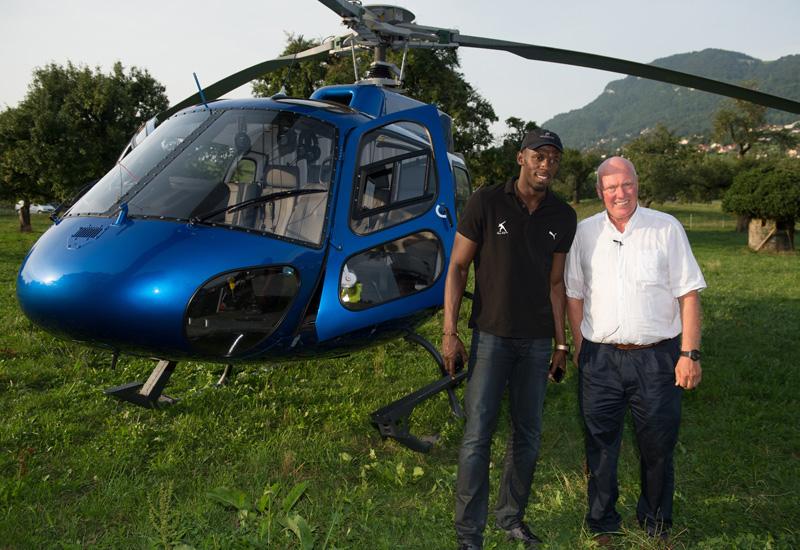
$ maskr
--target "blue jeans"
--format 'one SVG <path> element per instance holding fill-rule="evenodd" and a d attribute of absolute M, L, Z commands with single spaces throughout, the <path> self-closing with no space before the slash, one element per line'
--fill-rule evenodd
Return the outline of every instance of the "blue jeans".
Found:
<path fill-rule="evenodd" d="M 498 527 L 511 530 L 522 522 L 529 496 L 540 444 L 542 410 L 547 384 L 552 338 L 525 339 L 500 337 L 476 330 L 473 334 L 468 371 L 465 405 L 467 419 L 460 453 L 456 489 L 456 508 L 455 527 L 460 542 L 481 545 L 488 514 L 490 448 L 504 392 L 508 387 L 512 428 L 507 445 L 495 516 Z"/>

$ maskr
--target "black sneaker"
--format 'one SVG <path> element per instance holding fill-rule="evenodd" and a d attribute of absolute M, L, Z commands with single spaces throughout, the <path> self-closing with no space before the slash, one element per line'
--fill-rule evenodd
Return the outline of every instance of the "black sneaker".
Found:
<path fill-rule="evenodd" d="M 469 543 L 460 543 L 458 547 L 458 550 L 482 550 L 482 546 Z"/>
<path fill-rule="evenodd" d="M 505 531 L 508 540 L 513 541 L 524 542 L 527 549 L 535 548 L 542 544 L 542 540 L 538 538 L 535 534 L 530 531 L 526 524 L 523 523 L 511 529 Z"/>

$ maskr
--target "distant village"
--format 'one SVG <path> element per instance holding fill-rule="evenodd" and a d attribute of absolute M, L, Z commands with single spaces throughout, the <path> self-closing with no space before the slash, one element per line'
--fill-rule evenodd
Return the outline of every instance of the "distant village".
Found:
<path fill-rule="evenodd" d="M 767 146 L 773 141 L 773 135 L 783 132 L 795 137 L 794 143 L 800 143 L 800 120 L 784 125 L 766 125 L 761 128 L 764 135 L 759 138 L 759 142 Z M 736 146 L 733 144 L 724 144 L 713 142 L 709 144 L 697 143 L 697 149 L 703 152 L 715 152 L 721 154 L 736 153 Z M 786 157 L 797 158 L 800 153 L 800 145 L 785 150 Z M 685 145 L 690 143 L 689 138 L 683 138 L 680 143 Z M 757 152 L 756 157 L 761 158 L 767 155 L 763 152 Z"/>

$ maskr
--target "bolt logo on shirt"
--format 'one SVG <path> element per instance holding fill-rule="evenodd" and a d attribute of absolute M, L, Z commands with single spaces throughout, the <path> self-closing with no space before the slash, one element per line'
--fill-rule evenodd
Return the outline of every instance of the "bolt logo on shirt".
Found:
<path fill-rule="evenodd" d="M 554 240 L 556 239 L 557 233 L 551 232 L 553 231 L 548 231 L 548 233 L 553 239 Z"/>
<path fill-rule="evenodd" d="M 501 221 L 498 225 L 497 235 L 507 235 L 508 233 L 507 228 L 506 230 L 505 224 L 507 220 Z"/>

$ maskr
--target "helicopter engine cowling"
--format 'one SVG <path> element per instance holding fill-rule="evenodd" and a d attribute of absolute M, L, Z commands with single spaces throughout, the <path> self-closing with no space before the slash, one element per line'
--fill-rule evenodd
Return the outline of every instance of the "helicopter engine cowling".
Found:
<path fill-rule="evenodd" d="M 129 219 L 120 226 L 108 218 L 70 217 L 51 227 L 34 246 L 20 269 L 17 284 L 17 297 L 26 316 L 44 329 L 67 339 L 128 353 L 174 359 L 236 360 L 260 353 L 278 340 L 291 338 L 318 275 L 318 260 L 307 248 L 242 232 L 164 220 Z"/>

